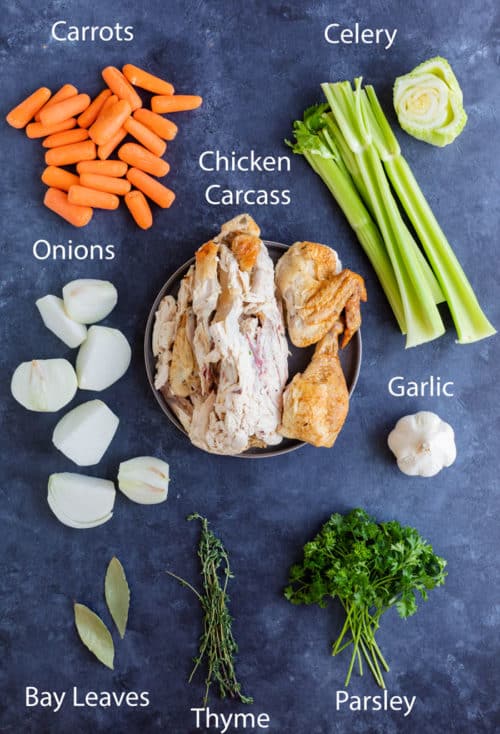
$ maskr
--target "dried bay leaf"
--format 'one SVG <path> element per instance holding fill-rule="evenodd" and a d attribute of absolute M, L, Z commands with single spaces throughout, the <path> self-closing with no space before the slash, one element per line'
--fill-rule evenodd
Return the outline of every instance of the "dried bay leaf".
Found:
<path fill-rule="evenodd" d="M 113 557 L 108 566 L 105 579 L 105 595 L 107 606 L 119 632 L 122 639 L 125 634 L 128 617 L 130 597 L 130 591 L 122 564 L 116 557 Z"/>
<path fill-rule="evenodd" d="M 75 624 L 80 638 L 83 643 L 97 658 L 102 663 L 110 669 L 114 669 L 114 644 L 110 633 L 100 617 L 83 604 L 75 603 L 74 606 Z"/>

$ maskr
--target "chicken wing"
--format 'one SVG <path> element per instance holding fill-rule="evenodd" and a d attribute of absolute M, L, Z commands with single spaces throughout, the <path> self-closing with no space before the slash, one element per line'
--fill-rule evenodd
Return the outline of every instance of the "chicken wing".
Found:
<path fill-rule="evenodd" d="M 338 354 L 338 337 L 343 328 L 341 322 L 337 322 L 332 330 L 327 333 L 316 346 L 312 360 L 304 372 L 296 374 L 285 390 L 283 397 L 283 412 L 282 421 L 279 431 L 283 436 L 305 441 L 315 446 L 332 447 L 345 421 L 349 406 L 349 395 Z"/>

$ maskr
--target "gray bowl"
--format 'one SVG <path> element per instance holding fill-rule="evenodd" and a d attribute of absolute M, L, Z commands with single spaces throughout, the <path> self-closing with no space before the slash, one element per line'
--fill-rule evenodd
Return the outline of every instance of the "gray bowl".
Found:
<path fill-rule="evenodd" d="M 154 387 L 155 365 L 155 359 L 152 350 L 152 336 L 156 312 L 163 297 L 167 295 L 177 296 L 180 283 L 189 268 L 195 261 L 194 256 L 181 266 L 167 281 L 158 294 L 154 302 L 147 321 L 144 342 L 144 353 L 146 370 L 149 383 L 155 397 L 161 408 L 170 421 L 186 436 L 186 432 L 161 393 Z M 362 344 L 359 330 L 351 340 L 346 348 L 340 351 L 340 358 L 350 396 L 352 396 L 358 379 L 362 356 Z M 251 459 L 271 457 L 287 453 L 302 447 L 306 443 L 293 439 L 284 438 L 282 442 L 275 447 L 257 448 L 252 448 L 237 456 L 239 458 Z M 288 361 L 290 378 L 298 372 L 304 371 L 311 359 L 314 349 L 314 345 L 307 348 L 297 348 L 289 341 L 290 356 Z M 276 263 L 289 246 L 283 244 L 264 240 L 266 246 L 272 259 Z"/>

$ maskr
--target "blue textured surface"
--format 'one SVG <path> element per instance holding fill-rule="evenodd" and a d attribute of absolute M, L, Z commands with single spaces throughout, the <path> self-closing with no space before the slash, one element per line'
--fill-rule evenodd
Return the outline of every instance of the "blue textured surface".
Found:
<path fill-rule="evenodd" d="M 498 289 L 498 167 L 499 31 L 494 0 L 445 3 L 415 2 L 345 3 L 256 1 L 51 2 L 41 5 L 21 0 L 3 4 L 0 58 L 2 69 L 2 115 L 40 84 L 56 89 L 67 81 L 94 95 L 101 87 L 99 72 L 107 64 L 135 63 L 169 78 L 179 91 L 204 95 L 203 109 L 179 117 L 180 133 L 167 152 L 177 201 L 170 211 L 155 211 L 155 228 L 144 234 L 133 226 L 126 211 L 96 214 L 89 227 L 76 231 L 42 207 L 43 148 L 2 123 L 2 186 L 1 359 L 2 481 L 0 489 L 0 651 L 0 732 L 64 734 L 75 732 L 195 732 L 191 707 L 201 705 L 202 678 L 186 685 L 201 620 L 193 597 L 164 574 L 166 567 L 196 581 L 198 529 L 183 519 L 193 510 L 207 515 L 230 551 L 236 577 L 230 588 L 240 653 L 237 672 L 256 702 L 251 710 L 268 712 L 273 734 L 324 734 L 331 732 L 495 732 L 500 726 L 498 703 L 499 671 L 498 520 L 499 338 L 466 347 L 455 345 L 453 328 L 438 342 L 406 352 L 373 273 L 346 222 L 319 181 L 300 158 L 293 159 L 291 174 L 202 173 L 196 160 L 203 149 L 280 154 L 292 119 L 320 97 L 319 83 L 361 75 L 374 84 L 389 114 L 392 79 L 437 53 L 451 61 L 463 88 L 469 123 L 455 144 L 440 151 L 398 132 L 404 151 L 494 324 L 500 325 Z M 306 448 L 284 457 L 254 462 L 208 456 L 190 446 L 166 421 L 149 390 L 143 366 L 142 337 L 149 308 L 164 280 L 240 207 L 211 207 L 203 199 L 209 182 L 235 188 L 291 188 L 292 205 L 249 208 L 268 239 L 290 243 L 304 238 L 328 243 L 339 249 L 345 264 L 365 275 L 369 294 L 363 323 L 364 364 L 347 423 L 333 451 Z M 87 473 L 113 478 L 120 460 L 147 453 L 167 458 L 173 474 L 168 502 L 157 507 L 137 506 L 119 495 L 111 523 L 91 531 L 78 533 L 56 522 L 45 501 L 48 474 L 75 468 L 51 446 L 50 435 L 58 416 L 25 412 L 8 394 L 10 374 L 21 360 L 72 355 L 42 324 L 33 302 L 78 277 L 110 278 L 119 290 L 119 304 L 106 322 L 123 330 L 133 344 L 133 364 L 125 378 L 100 395 L 121 418 L 119 431 L 103 461 Z M 329 644 L 340 628 L 338 609 L 294 608 L 281 597 L 290 564 L 299 558 L 301 546 L 331 513 L 362 505 L 377 517 L 414 525 L 449 562 L 447 583 L 406 623 L 389 613 L 378 636 L 392 670 L 387 677 L 389 693 L 418 697 L 412 714 L 335 712 L 334 692 L 342 686 L 346 662 L 329 657 Z M 386 435 L 400 415 L 420 409 L 433 409 L 456 428 L 458 461 L 434 480 L 409 479 L 399 473 L 386 446 Z M 78 642 L 72 620 L 72 599 L 88 604 L 108 620 L 102 593 L 105 566 L 114 553 L 123 561 L 133 591 L 129 630 L 117 649 L 115 672 L 102 668 Z M 58 713 L 24 707 L 24 689 L 28 684 L 47 690 L 150 691 L 149 709 L 74 709 L 67 705 Z M 50 40 L 50 25 L 59 18 L 73 24 L 134 25 L 135 39 L 129 43 L 57 43 Z M 118 254 L 113 262 L 35 261 L 30 249 L 36 241 L 114 244 Z M 329 46 L 322 40 L 325 24 L 333 22 L 400 29 L 389 52 L 375 46 Z M 388 396 L 387 379 L 398 374 L 420 381 L 431 374 L 455 381 L 455 398 L 399 399 Z M 352 678 L 351 694 L 378 694 L 371 677 Z M 227 713 L 243 708 L 213 697 L 211 709 Z M 95 396 L 79 392 L 74 404 Z"/>

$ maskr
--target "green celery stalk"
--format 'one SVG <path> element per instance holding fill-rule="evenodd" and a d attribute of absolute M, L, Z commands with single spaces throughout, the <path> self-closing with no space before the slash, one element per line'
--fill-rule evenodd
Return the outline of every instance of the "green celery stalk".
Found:
<path fill-rule="evenodd" d="M 327 100 L 347 144 L 354 155 L 368 197 L 392 264 L 402 300 L 407 331 L 406 348 L 416 346 L 441 336 L 445 330 L 441 317 L 435 303 L 434 295 L 425 276 L 421 261 L 415 254 L 416 244 L 411 242 L 413 238 L 402 218 L 391 190 L 383 167 L 372 141 L 370 132 L 366 124 L 363 108 L 361 81 L 358 77 L 355 81 L 356 92 L 349 82 L 321 85 Z"/>
<path fill-rule="evenodd" d="M 372 86 L 366 86 L 367 97 L 365 113 L 374 138 L 374 143 L 392 185 L 422 244 L 447 301 L 457 331 L 459 343 L 470 343 L 493 335 L 497 332 L 486 317 L 481 308 L 471 285 L 422 192 L 408 164 L 402 155 L 398 142 L 387 120 Z"/>

